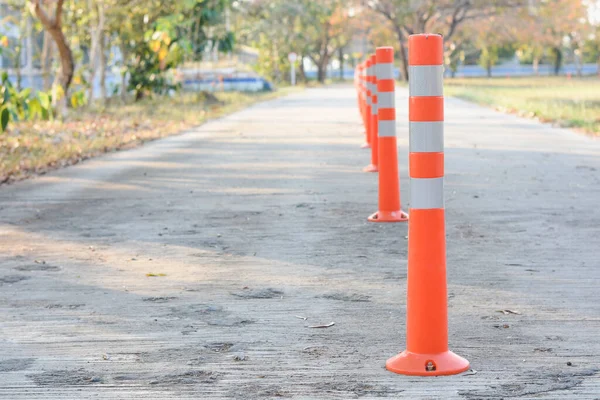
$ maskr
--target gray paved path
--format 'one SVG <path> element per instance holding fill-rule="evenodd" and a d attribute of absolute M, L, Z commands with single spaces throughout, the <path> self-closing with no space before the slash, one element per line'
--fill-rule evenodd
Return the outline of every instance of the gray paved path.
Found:
<path fill-rule="evenodd" d="M 450 348 L 470 360 L 477 374 L 435 378 L 402 377 L 385 371 L 383 362 L 404 347 L 407 225 L 370 225 L 365 218 L 376 209 L 376 175 L 361 173 L 369 152 L 359 149 L 362 139 L 353 88 L 347 87 L 309 90 L 253 107 L 187 133 L 0 189 L 0 399 L 244 399 L 267 398 L 322 399 L 377 398 L 436 399 L 600 399 L 600 141 L 452 99 L 446 100 L 446 194 L 449 285 Z M 408 198 L 406 109 L 399 108 L 398 126 L 403 205 Z M 329 329 L 308 329 L 309 324 L 336 323 Z M 397 104 L 406 104 L 406 91 L 399 90 Z M 517 310 L 520 314 L 503 315 L 501 309 Z"/>

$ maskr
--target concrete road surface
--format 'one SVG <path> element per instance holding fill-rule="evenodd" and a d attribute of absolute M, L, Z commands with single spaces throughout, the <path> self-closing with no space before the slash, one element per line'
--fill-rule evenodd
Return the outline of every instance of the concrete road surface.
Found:
<path fill-rule="evenodd" d="M 258 105 L 176 137 L 155 142 L 136 150 L 118 153 L 0 189 L 0 399 L 341 399 L 364 398 L 449 399 L 600 399 L 600 141 L 449 98 L 446 102 L 446 203 L 448 258 L 450 349 L 470 360 L 475 371 L 458 376 L 430 378 L 397 376 L 384 370 L 385 360 L 403 349 L 405 337 L 407 226 L 371 224 L 365 218 L 376 210 L 377 176 L 360 172 L 370 155 L 359 147 L 363 140 L 352 87 L 314 89 Z M 403 206 L 408 209 L 406 90 L 398 90 L 398 126 Z M 336 325 L 320 329 L 309 327 L 332 322 Z"/>

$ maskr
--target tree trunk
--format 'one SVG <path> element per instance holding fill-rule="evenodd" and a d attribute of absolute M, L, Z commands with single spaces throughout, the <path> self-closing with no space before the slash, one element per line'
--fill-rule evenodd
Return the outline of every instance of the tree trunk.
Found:
<path fill-rule="evenodd" d="M 408 61 L 404 39 L 404 36 L 401 30 L 401 28 L 397 27 L 396 30 L 400 46 L 400 74 L 403 81 L 407 82 L 409 78 L 408 65 Z"/>
<path fill-rule="evenodd" d="M 93 27 L 91 30 L 91 45 L 89 53 L 89 77 L 88 100 L 88 106 L 91 106 L 93 102 L 94 86 L 95 82 L 96 70 L 96 62 L 97 58 L 96 55 L 98 51 L 97 47 L 98 47 L 96 31 L 97 27 Z"/>
<path fill-rule="evenodd" d="M 65 97 L 67 97 L 69 87 L 73 78 L 74 70 L 74 61 L 72 52 L 62 31 L 62 10 L 63 0 L 58 0 L 56 6 L 54 17 L 50 18 L 46 13 L 42 7 L 42 0 L 30 0 L 29 6 L 41 22 L 46 30 L 52 37 L 57 46 L 61 63 L 61 70 L 60 83 L 63 88 Z"/>
<path fill-rule="evenodd" d="M 13 65 L 15 70 L 16 76 L 16 90 L 21 92 L 22 84 L 21 58 L 22 52 L 21 53 L 22 46 L 18 45 L 16 49 L 14 61 Z"/>
<path fill-rule="evenodd" d="M 555 75 L 559 75 L 562 62 L 562 53 L 560 49 L 561 48 L 555 47 L 551 50 L 553 51 L 555 55 L 554 72 Z"/>
<path fill-rule="evenodd" d="M 41 62 L 43 85 L 43 90 L 48 92 L 51 88 L 50 73 L 50 68 L 52 63 L 53 43 L 52 39 L 48 32 L 44 31 L 43 42 L 43 48 L 41 58 Z"/>
<path fill-rule="evenodd" d="M 318 80 L 320 83 L 324 83 L 327 77 L 327 69 L 329 62 L 329 55 L 325 54 L 326 55 L 322 55 L 317 64 L 318 72 L 317 76 Z"/>
<path fill-rule="evenodd" d="M 339 48 L 338 50 L 338 54 L 340 66 L 339 73 L 340 80 L 344 80 L 344 53 L 343 48 Z"/>
<path fill-rule="evenodd" d="M 272 47 L 272 51 L 274 63 L 274 72 L 273 70 L 275 80 L 279 82 L 281 79 L 281 75 L 279 65 L 279 58 L 278 47 L 274 42 Z"/>
<path fill-rule="evenodd" d="M 300 55 L 299 60 L 299 74 L 302 80 L 306 83 L 308 80 L 306 76 L 305 70 L 304 67 L 304 56 L 302 55 Z"/>
<path fill-rule="evenodd" d="M 63 88 L 65 97 L 68 97 L 68 90 L 72 81 L 74 70 L 74 62 L 71 50 L 61 29 L 59 28 L 53 28 L 49 30 L 57 46 L 61 63 L 61 72 L 60 83 Z"/>
<path fill-rule="evenodd" d="M 33 46 L 33 26 L 31 17 L 28 12 L 26 18 L 27 23 L 26 28 L 27 28 L 26 41 L 26 59 L 27 57 L 26 69 L 25 69 L 28 80 L 28 86 L 33 88 L 34 84 L 33 79 L 34 79 L 33 72 L 34 72 L 33 65 L 33 55 L 34 51 Z"/>
<path fill-rule="evenodd" d="M 597 62 L 597 71 L 599 78 L 600 76 L 600 54 L 599 54 Z"/>
<path fill-rule="evenodd" d="M 16 76 L 16 88 L 19 92 L 22 88 L 22 71 L 23 45 L 26 40 L 26 19 L 21 18 L 19 26 L 19 34 L 15 48 L 15 52 L 14 65 Z"/>
<path fill-rule="evenodd" d="M 120 46 L 121 56 L 123 64 L 123 67 L 121 73 L 121 92 L 120 90 L 121 99 L 124 103 L 126 101 L 127 93 L 127 88 L 126 77 L 127 73 L 126 66 L 126 61 L 127 57 L 126 52 L 126 48 L 125 44 L 121 41 Z"/>
<path fill-rule="evenodd" d="M 533 71 L 536 76 L 540 75 L 539 74 L 539 57 L 534 55 L 532 64 L 533 68 Z"/>
<path fill-rule="evenodd" d="M 325 82 L 326 74 L 326 64 L 325 66 L 320 63 L 317 66 L 318 69 L 317 78 L 320 83 L 324 83 Z"/>
<path fill-rule="evenodd" d="M 106 102 L 107 93 L 106 92 L 106 63 L 107 59 L 106 54 L 106 36 L 103 34 L 99 43 L 99 64 L 100 86 L 100 100 L 102 105 L 104 106 Z"/>
<path fill-rule="evenodd" d="M 493 77 L 492 76 L 492 65 L 489 61 L 486 66 L 487 76 L 489 78 Z"/>
<path fill-rule="evenodd" d="M 409 81 L 409 72 L 407 52 L 404 42 L 400 42 L 400 50 L 401 67 L 400 69 L 402 81 L 403 80 L 407 82 Z"/>
<path fill-rule="evenodd" d="M 90 30 L 91 42 L 89 57 L 90 78 L 89 80 L 90 84 L 88 96 L 89 105 L 93 104 L 95 80 L 98 69 L 104 67 L 99 65 L 101 62 L 103 47 L 104 33 L 104 8 L 101 3 L 93 0 L 88 0 L 88 7 L 91 13 L 95 9 L 97 13 L 97 19 L 93 20 Z"/>

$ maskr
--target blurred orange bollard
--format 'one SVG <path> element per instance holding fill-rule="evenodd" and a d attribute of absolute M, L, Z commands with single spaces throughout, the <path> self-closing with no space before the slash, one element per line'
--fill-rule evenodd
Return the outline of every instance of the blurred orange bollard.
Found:
<path fill-rule="evenodd" d="M 377 104 L 378 138 L 378 153 L 379 180 L 378 211 L 367 219 L 372 222 L 404 222 L 408 220 L 408 215 L 401 210 L 398 164 L 398 155 L 396 135 L 395 90 L 393 71 L 394 51 L 392 47 L 378 47 L 376 51 Z"/>
<path fill-rule="evenodd" d="M 457 374 L 469 368 L 469 361 L 448 350 L 445 216 L 443 190 L 444 170 L 443 135 L 443 40 L 440 35 L 421 34 L 409 36 L 409 77 L 410 171 L 411 185 L 410 216 L 408 240 L 408 258 L 406 350 L 386 362 L 386 369 L 399 374 L 428 376 Z"/>
<path fill-rule="evenodd" d="M 370 79 L 370 70 L 371 65 L 370 58 L 367 58 L 364 63 L 364 74 L 363 78 L 364 86 L 364 97 L 365 101 L 364 112 L 364 118 L 366 142 L 367 145 L 366 148 L 370 148 L 371 144 L 371 120 L 369 116 L 371 115 L 372 98 L 372 94 L 369 81 Z"/>
<path fill-rule="evenodd" d="M 368 139 L 367 125 L 366 114 L 366 98 L 365 75 L 365 62 L 359 64 L 358 78 L 359 102 L 359 107 L 362 121 L 364 128 L 365 137 L 365 141 L 361 148 L 371 148 Z"/>
<path fill-rule="evenodd" d="M 362 170 L 366 172 L 378 172 L 378 135 L 377 131 L 378 127 L 377 118 L 377 80 L 375 75 L 376 65 L 375 55 L 371 55 L 368 60 L 369 60 L 367 71 L 367 84 L 371 94 L 371 102 L 370 113 L 367 113 L 367 117 L 369 129 L 369 141 L 371 148 L 371 163 Z"/>

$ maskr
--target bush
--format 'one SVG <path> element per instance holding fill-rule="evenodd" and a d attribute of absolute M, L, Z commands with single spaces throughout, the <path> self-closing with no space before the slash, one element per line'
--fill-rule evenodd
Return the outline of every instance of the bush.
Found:
<path fill-rule="evenodd" d="M 52 101 L 50 94 L 45 92 L 39 92 L 32 96 L 31 88 L 28 88 L 18 91 L 8 79 L 8 75 L 5 71 L 1 76 L 0 97 L 0 132 L 4 132 L 10 121 L 14 122 L 19 121 L 41 119 L 46 120 L 53 119 Z"/>

